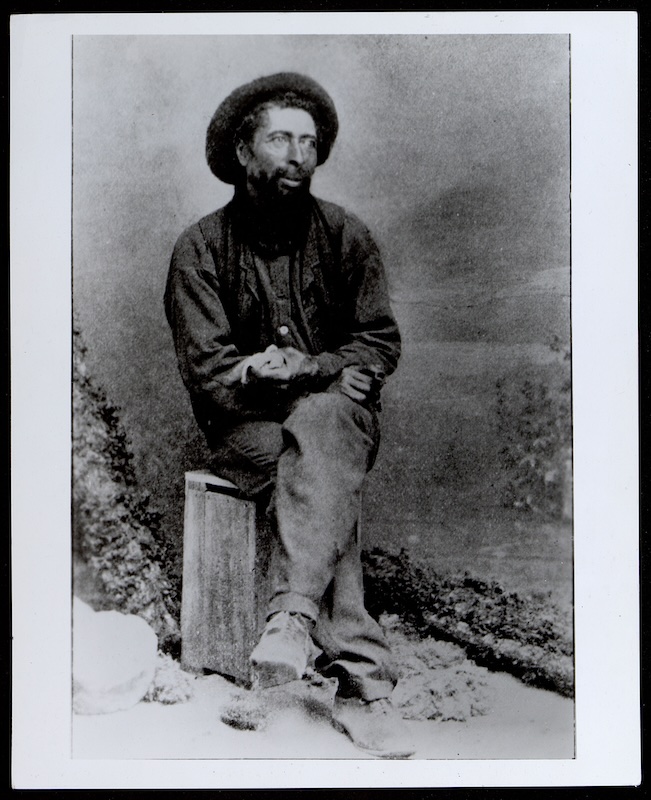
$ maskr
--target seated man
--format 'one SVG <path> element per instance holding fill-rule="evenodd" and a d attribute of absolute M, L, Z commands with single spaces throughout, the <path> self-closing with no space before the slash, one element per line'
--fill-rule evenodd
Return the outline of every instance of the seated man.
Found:
<path fill-rule="evenodd" d="M 207 128 L 207 162 L 217 178 L 236 186 L 232 201 L 183 232 L 174 250 L 165 295 L 166 314 L 172 329 L 182 378 L 190 394 L 194 412 L 214 455 L 213 471 L 233 481 L 249 495 L 268 501 L 277 533 L 272 556 L 267 624 L 251 657 L 256 683 L 263 688 L 299 679 L 316 656 L 316 668 L 339 681 L 332 717 L 359 747 L 382 756 L 403 757 L 413 753 L 404 724 L 388 699 L 397 680 L 381 629 L 365 610 L 357 524 L 362 484 L 375 459 L 379 438 L 379 393 L 384 377 L 395 370 L 400 352 L 399 333 L 389 305 L 384 271 L 376 245 L 362 223 L 339 206 L 312 197 L 309 183 L 316 167 L 327 160 L 339 126 L 333 101 L 318 83 L 300 74 L 282 73 L 258 79 L 236 90 L 220 104 Z"/>

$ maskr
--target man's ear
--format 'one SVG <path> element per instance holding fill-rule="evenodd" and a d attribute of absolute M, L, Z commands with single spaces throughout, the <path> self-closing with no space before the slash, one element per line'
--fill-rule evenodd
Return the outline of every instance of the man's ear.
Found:
<path fill-rule="evenodd" d="M 236 152 L 238 160 L 241 166 L 246 167 L 250 159 L 250 149 L 248 145 L 244 142 L 240 140 L 236 146 Z"/>

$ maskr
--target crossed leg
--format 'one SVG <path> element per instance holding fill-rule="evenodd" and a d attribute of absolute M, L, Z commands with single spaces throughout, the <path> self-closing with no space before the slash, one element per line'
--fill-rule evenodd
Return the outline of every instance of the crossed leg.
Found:
<path fill-rule="evenodd" d="M 396 681 L 389 650 L 380 628 L 364 608 L 358 523 L 361 491 L 364 477 L 373 464 L 379 440 L 377 415 L 338 392 L 323 392 L 298 399 L 284 423 L 269 421 L 246 422 L 230 430 L 216 456 L 219 472 L 251 492 L 260 492 L 272 487 L 271 508 L 275 516 L 277 534 L 271 562 L 271 591 L 269 614 L 281 611 L 300 613 L 314 621 L 312 637 L 323 652 L 316 663 L 323 674 L 339 678 L 339 696 L 372 700 L 389 696 Z"/>

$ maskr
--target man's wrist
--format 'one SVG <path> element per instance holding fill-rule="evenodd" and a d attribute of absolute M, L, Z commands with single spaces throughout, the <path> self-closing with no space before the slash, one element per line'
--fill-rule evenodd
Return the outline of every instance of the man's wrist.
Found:
<path fill-rule="evenodd" d="M 339 375 L 346 364 L 346 362 L 340 355 L 329 352 L 324 352 L 312 357 L 317 364 L 318 370 L 318 376 L 324 379 L 335 380 Z"/>
<path fill-rule="evenodd" d="M 319 362 L 314 356 L 307 355 L 301 367 L 300 375 L 304 375 L 308 377 L 319 377 L 321 373 Z"/>

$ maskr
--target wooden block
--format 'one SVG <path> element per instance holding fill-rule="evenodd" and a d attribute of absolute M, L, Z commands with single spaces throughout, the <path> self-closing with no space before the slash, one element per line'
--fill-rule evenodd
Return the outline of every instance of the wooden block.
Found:
<path fill-rule="evenodd" d="M 182 606 L 181 611 L 182 661 L 184 668 L 195 671 L 207 669 L 230 676 L 243 683 L 250 680 L 249 654 L 255 645 L 263 626 L 268 596 L 267 570 L 269 553 L 270 533 L 259 517 L 255 501 L 241 497 L 233 484 L 209 473 L 189 472 L 186 476 Z"/>

